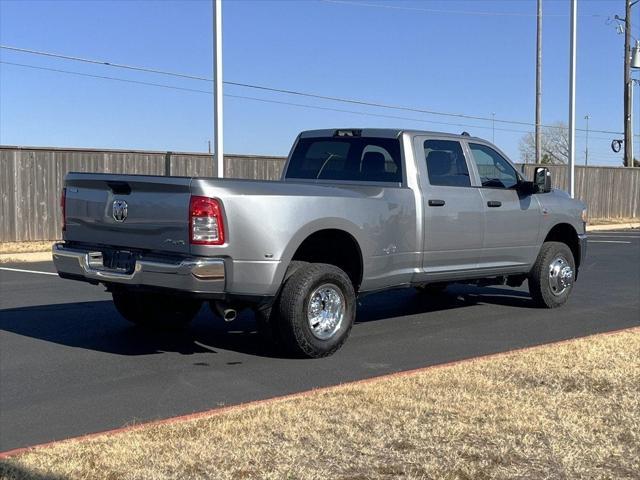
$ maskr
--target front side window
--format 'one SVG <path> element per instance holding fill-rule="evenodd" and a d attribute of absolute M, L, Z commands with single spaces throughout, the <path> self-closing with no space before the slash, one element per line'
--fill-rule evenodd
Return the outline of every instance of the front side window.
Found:
<path fill-rule="evenodd" d="M 483 187 L 502 188 L 508 189 L 514 187 L 519 181 L 517 173 L 513 166 L 497 152 L 493 149 L 485 145 L 470 143 L 469 146 L 478 169 L 479 174 L 481 181 Z"/>
<path fill-rule="evenodd" d="M 399 140 L 391 138 L 359 137 L 331 137 L 327 138 L 300 138 L 291 156 L 285 178 L 306 179 L 324 179 L 354 181 L 385 182 L 402 183 L 402 166 Z"/>
<path fill-rule="evenodd" d="M 469 172 L 460 142 L 448 140 L 426 140 L 424 143 L 424 151 L 429 179 L 430 185 L 445 186 L 460 186 L 467 187 L 471 186 Z"/>

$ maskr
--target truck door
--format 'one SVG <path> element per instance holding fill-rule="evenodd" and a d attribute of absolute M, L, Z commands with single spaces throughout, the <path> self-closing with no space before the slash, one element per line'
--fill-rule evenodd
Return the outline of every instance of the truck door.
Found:
<path fill-rule="evenodd" d="M 423 273 L 416 278 L 427 280 L 436 280 L 440 278 L 452 278 L 459 274 L 462 278 L 465 272 L 476 269 L 483 245 L 484 218 L 483 199 L 478 187 L 473 185 L 469 161 L 466 157 L 460 141 L 456 139 L 420 136 L 413 140 L 423 196 Z"/>
<path fill-rule="evenodd" d="M 480 267 L 489 269 L 513 267 L 517 269 L 533 263 L 539 250 L 538 238 L 541 221 L 541 208 L 536 196 L 518 191 L 517 186 L 520 177 L 512 164 L 493 148 L 488 145 L 469 141 L 468 147 L 482 186 L 481 190 L 483 206 L 485 213 L 484 246 Z"/>

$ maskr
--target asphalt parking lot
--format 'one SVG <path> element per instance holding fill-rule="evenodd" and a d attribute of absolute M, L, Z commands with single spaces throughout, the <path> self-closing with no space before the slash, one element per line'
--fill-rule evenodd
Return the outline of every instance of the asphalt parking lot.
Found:
<path fill-rule="evenodd" d="M 179 333 L 149 333 L 132 326 L 118 315 L 102 288 L 57 278 L 51 262 L 0 265 L 0 451 L 122 426 L 130 423 L 184 414 L 388 373 L 640 325 L 640 231 L 599 232 L 590 236 L 588 257 L 568 305 L 554 311 L 534 308 L 524 288 L 480 288 L 460 285 L 450 286 L 445 295 L 433 298 L 407 288 L 369 296 L 360 301 L 357 322 L 345 347 L 332 357 L 320 360 L 283 359 L 258 341 L 251 312 L 244 312 L 237 321 L 226 324 L 204 308 L 189 329 Z"/>

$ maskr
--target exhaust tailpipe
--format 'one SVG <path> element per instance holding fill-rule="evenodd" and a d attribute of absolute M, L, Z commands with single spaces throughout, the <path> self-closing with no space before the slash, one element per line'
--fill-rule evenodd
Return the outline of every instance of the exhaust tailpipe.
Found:
<path fill-rule="evenodd" d="M 222 316 L 225 322 L 231 322 L 235 320 L 237 316 L 237 312 L 235 309 L 227 308 L 229 309 L 224 309 Z"/>
<path fill-rule="evenodd" d="M 238 315 L 238 311 L 236 308 L 232 308 L 229 304 L 223 301 L 211 301 L 210 304 L 211 309 L 221 317 L 222 317 L 225 322 L 231 322 L 235 320 Z"/>

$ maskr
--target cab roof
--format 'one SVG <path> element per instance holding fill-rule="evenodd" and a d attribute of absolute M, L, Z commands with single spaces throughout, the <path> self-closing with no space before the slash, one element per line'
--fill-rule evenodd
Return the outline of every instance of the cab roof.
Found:
<path fill-rule="evenodd" d="M 401 134 L 418 135 L 423 135 L 454 138 L 459 139 L 474 140 L 486 142 L 486 140 L 478 137 L 471 136 L 467 133 L 455 134 L 444 132 L 430 131 L 407 129 L 377 128 L 337 128 L 335 129 L 323 129 L 309 130 L 301 132 L 300 138 L 326 137 L 367 137 L 390 138 L 398 138 Z"/>

